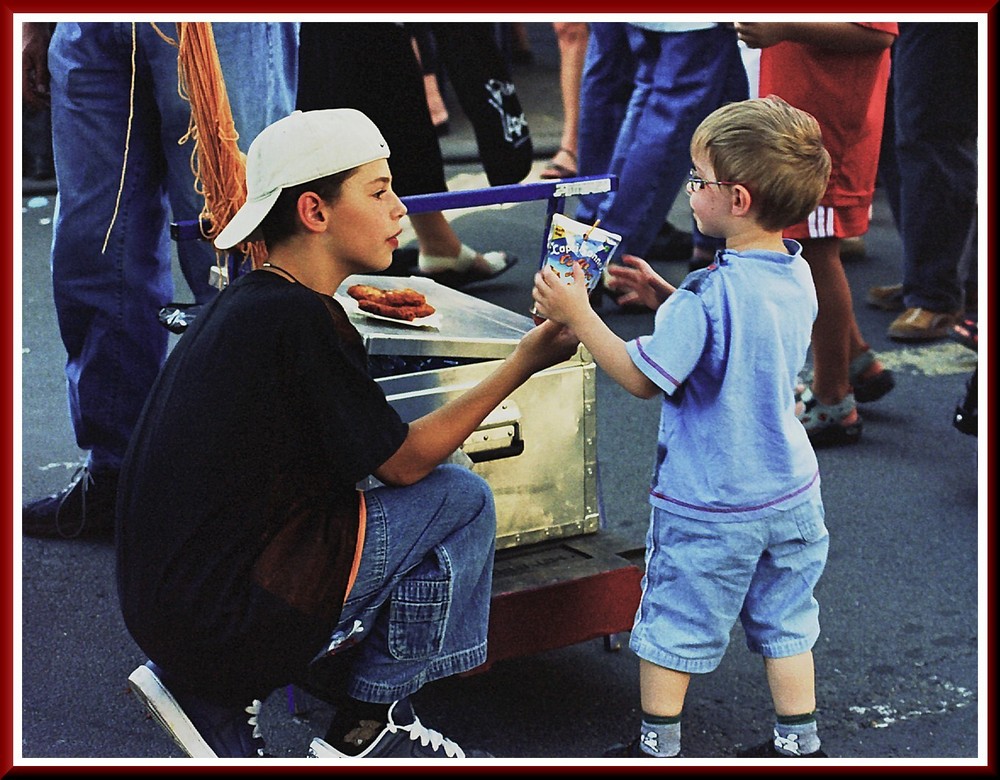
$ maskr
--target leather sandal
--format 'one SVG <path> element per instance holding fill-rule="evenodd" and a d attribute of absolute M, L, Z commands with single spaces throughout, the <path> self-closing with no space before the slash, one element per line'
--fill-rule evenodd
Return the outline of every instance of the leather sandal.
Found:
<path fill-rule="evenodd" d="M 876 355 L 870 350 L 866 350 L 851 361 L 849 367 L 849 378 L 853 391 L 854 398 L 856 403 L 869 403 L 880 399 L 895 387 L 895 379 L 892 371 L 884 368 L 872 375 L 869 370 L 876 361 Z M 807 389 L 811 390 L 812 380 L 812 369 L 804 369 L 799 376 L 795 391 L 796 402 L 802 400 L 803 394 Z"/>
<path fill-rule="evenodd" d="M 880 399 L 895 387 L 895 379 L 892 371 L 885 368 L 873 374 L 869 371 L 876 361 L 874 353 L 870 350 L 866 350 L 851 361 L 849 368 L 849 380 L 853 389 L 854 398 L 857 403 L 868 403 Z"/>
<path fill-rule="evenodd" d="M 960 322 L 955 324 L 950 334 L 951 339 L 973 351 L 978 353 L 978 325 L 977 320 L 967 317 Z"/>
<path fill-rule="evenodd" d="M 948 337 L 962 312 L 938 312 L 918 307 L 909 307 L 890 324 L 887 332 L 889 337 L 895 340 L 908 341 L 927 341 L 943 339 Z"/>

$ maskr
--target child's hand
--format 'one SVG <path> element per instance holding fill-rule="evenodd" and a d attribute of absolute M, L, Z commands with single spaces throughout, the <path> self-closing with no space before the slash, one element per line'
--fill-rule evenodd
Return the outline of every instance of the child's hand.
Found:
<path fill-rule="evenodd" d="M 783 23 L 766 22 L 762 23 L 756 22 L 735 22 L 734 27 L 740 40 L 752 49 L 767 48 L 788 39 L 788 31 Z"/>
<path fill-rule="evenodd" d="M 582 315 L 591 311 L 585 277 L 582 269 L 577 264 L 572 267 L 572 282 L 567 282 L 546 265 L 535 275 L 532 295 L 537 313 L 547 319 L 572 327 L 573 322 Z"/>
<path fill-rule="evenodd" d="M 530 329 L 522 338 L 515 352 L 524 355 L 531 373 L 547 368 L 569 359 L 574 355 L 580 342 L 570 328 L 549 319 Z"/>
<path fill-rule="evenodd" d="M 607 272 L 614 284 L 607 284 L 608 291 L 616 297 L 616 302 L 620 305 L 641 304 L 655 311 L 676 289 L 650 267 L 646 261 L 636 256 L 625 254 L 622 259 L 625 265 L 612 264 L 607 267 Z"/>

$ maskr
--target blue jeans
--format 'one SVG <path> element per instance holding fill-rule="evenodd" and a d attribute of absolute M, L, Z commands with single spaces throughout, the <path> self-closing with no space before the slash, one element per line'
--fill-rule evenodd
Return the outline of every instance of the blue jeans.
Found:
<path fill-rule="evenodd" d="M 712 111 L 725 103 L 748 98 L 749 86 L 734 29 L 722 25 L 688 32 L 658 33 L 624 23 L 591 23 L 581 90 L 579 161 L 581 175 L 612 173 L 620 177 L 617 192 L 581 198 L 575 218 L 588 223 L 601 218 L 601 227 L 624 236 L 617 255 L 628 253 L 643 256 L 648 251 L 687 178 L 691 166 L 690 141 L 696 127 Z M 696 245 L 715 250 L 720 244 L 692 229 Z M 620 108 L 622 95 L 627 95 L 624 111 Z"/>
<path fill-rule="evenodd" d="M 892 69 L 879 171 L 901 239 L 903 254 L 903 293 L 905 306 L 952 313 L 963 308 L 966 283 L 975 284 L 978 227 L 977 216 L 978 68 L 976 23 L 903 22 L 892 52 Z"/>
<path fill-rule="evenodd" d="M 48 53 L 51 76 L 53 148 L 58 191 L 51 258 L 54 298 L 60 333 L 66 350 L 69 408 L 78 446 L 90 451 L 89 466 L 96 471 L 118 469 L 142 405 L 166 355 L 169 334 L 157 321 L 158 309 L 173 298 L 169 221 L 196 220 L 204 204 L 195 189 L 191 164 L 192 142 L 177 144 L 188 129 L 191 105 L 178 95 L 177 49 L 159 37 L 149 22 L 135 24 L 135 85 L 131 133 L 127 138 L 133 46 L 131 23 L 57 23 Z M 215 23 L 214 33 L 242 151 L 265 126 L 294 110 L 297 75 L 298 23 Z M 207 282 L 216 254 L 207 241 L 187 241 L 176 244 L 180 266 L 196 301 L 205 303 L 218 291 Z M 157 27 L 176 41 L 175 23 L 162 21 Z M 124 181 L 120 180 L 127 145 L 128 150 Z M 106 251 L 101 249 L 113 220 Z"/>
<path fill-rule="evenodd" d="M 346 693 L 362 701 L 389 703 L 415 692 L 428 682 L 470 670 L 485 662 L 497 520 L 492 492 L 485 480 L 462 466 L 441 465 L 419 483 L 403 488 L 381 487 L 366 491 L 367 524 L 360 566 L 333 637 L 334 644 L 345 638 L 358 643 L 351 648 L 352 659 Z"/>

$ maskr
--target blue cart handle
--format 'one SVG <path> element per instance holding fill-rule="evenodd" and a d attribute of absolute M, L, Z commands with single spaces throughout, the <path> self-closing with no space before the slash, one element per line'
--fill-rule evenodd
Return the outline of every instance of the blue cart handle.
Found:
<path fill-rule="evenodd" d="M 417 213 L 546 199 L 556 202 L 554 208 L 561 208 L 566 197 L 604 193 L 617 190 L 618 179 L 615 175 L 578 177 L 549 181 L 496 186 L 486 188 L 407 196 L 401 199 L 410 213 Z M 185 220 L 171 223 L 171 237 L 176 241 L 202 239 L 203 234 L 198 220 Z"/>
<path fill-rule="evenodd" d="M 609 174 L 601 176 L 586 176 L 547 181 L 523 183 L 482 188 L 416 195 L 400 198 L 410 214 L 548 199 L 548 207 L 542 244 L 541 259 L 544 260 L 549 223 L 553 214 L 563 209 L 566 197 L 605 193 L 617 190 L 618 180 L 616 175 Z M 171 223 L 171 237 L 177 241 L 200 239 L 204 237 L 199 220 L 190 220 Z"/>
<path fill-rule="evenodd" d="M 576 177 L 558 180 L 494 186 L 486 188 L 417 195 L 401 198 L 411 214 L 500 204 L 548 199 L 548 206 L 542 237 L 539 266 L 545 261 L 549 226 L 553 214 L 563 209 L 566 197 L 605 193 L 616 190 L 618 182 L 617 176 L 609 174 L 602 176 Z"/>
<path fill-rule="evenodd" d="M 506 185 L 476 189 L 424 194 L 401 198 L 410 213 L 420 213 L 507 203 L 523 202 L 546 199 L 559 202 L 560 207 L 566 197 L 610 192 L 617 189 L 617 175 L 578 177 L 557 180 Z"/>

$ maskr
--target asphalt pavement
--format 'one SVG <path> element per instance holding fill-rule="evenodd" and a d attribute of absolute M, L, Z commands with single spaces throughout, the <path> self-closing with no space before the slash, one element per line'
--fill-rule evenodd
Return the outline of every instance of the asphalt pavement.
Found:
<path fill-rule="evenodd" d="M 897 766 L 951 774 L 984 766 L 992 740 L 988 731 L 989 611 L 986 438 L 961 434 L 951 420 L 978 357 L 952 341 L 907 346 L 884 335 L 893 315 L 865 305 L 866 288 L 900 279 L 900 244 L 882 193 L 877 194 L 864 255 L 845 260 L 860 328 L 884 362 L 897 373 L 897 389 L 861 409 L 866 426 L 860 444 L 818 451 L 832 552 L 819 589 L 822 633 L 815 649 L 819 722 L 825 749 L 834 765 Z M 14 510 L 12 759 L 16 766 L 70 767 L 163 764 L 180 772 L 192 765 L 128 691 L 126 677 L 144 658 L 127 633 L 119 614 L 113 576 L 114 550 L 109 542 L 20 539 Z M 622 772 L 599 757 L 610 744 L 632 737 L 639 724 L 638 662 L 627 646 L 613 652 L 597 639 L 497 663 L 484 673 L 432 683 L 414 697 L 421 720 L 461 743 L 486 749 L 504 766 L 590 766 Z M 75 447 L 66 408 L 62 350 L 54 315 L 48 260 L 54 192 L 46 182 L 25 182 L 20 225 L 15 227 L 12 479 L 26 501 L 64 486 L 85 456 Z M 604 529 L 600 532 L 624 548 L 641 549 L 648 511 L 646 493 L 655 445 L 658 404 L 633 399 L 598 372 L 596 414 Z M 757 743 L 769 735 L 772 713 L 760 661 L 747 651 L 738 627 L 721 668 L 692 682 L 683 722 L 684 763 L 703 767 L 732 763 L 736 748 Z M 459 237 L 482 251 L 501 248 L 520 256 L 519 264 L 500 278 L 467 287 L 465 292 L 514 311 L 527 312 L 545 219 L 544 201 L 448 212 Z M 527 181 L 533 181 L 556 148 L 561 127 L 557 52 L 549 23 L 530 23 L 535 62 L 513 68 L 533 139 L 537 163 Z M 261 721 L 267 743 L 283 768 L 302 763 L 309 740 L 325 730 L 329 709 L 320 701 L 280 689 L 266 701 Z M 452 98 L 451 132 L 442 139 L 451 189 L 486 187 L 470 128 Z M 604 301 L 600 312 L 624 339 L 650 331 L 653 314 L 625 313 Z M 655 264 L 674 283 L 684 277 L 687 263 L 674 261 Z M 683 197 L 668 216 L 675 227 L 691 229 Z M 177 300 L 185 300 L 179 273 Z"/>

